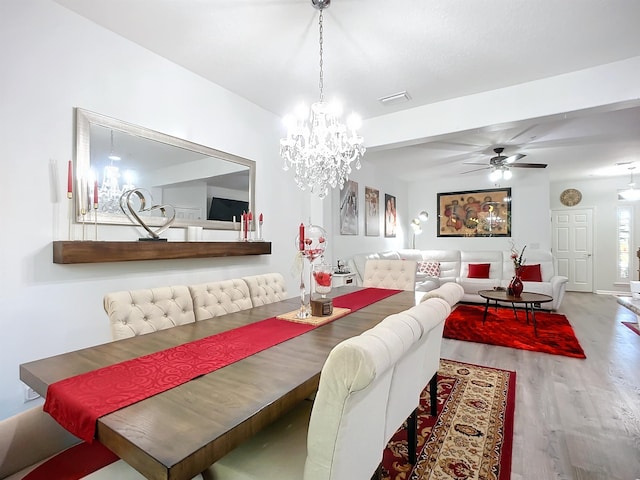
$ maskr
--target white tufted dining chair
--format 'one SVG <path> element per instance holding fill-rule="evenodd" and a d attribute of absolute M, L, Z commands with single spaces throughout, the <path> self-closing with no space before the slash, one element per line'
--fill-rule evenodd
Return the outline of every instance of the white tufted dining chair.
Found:
<path fill-rule="evenodd" d="M 440 359 L 440 347 L 444 322 L 450 311 L 449 305 L 441 299 L 434 299 L 400 313 L 391 315 L 386 318 L 366 334 L 397 338 L 403 341 L 406 352 L 399 360 L 394 369 L 386 418 L 385 438 L 387 443 L 407 419 L 407 429 L 409 462 L 415 465 L 417 449 L 417 410 L 421 395 L 427 384 L 431 386 L 431 399 L 437 392 L 437 380 L 436 375 Z M 437 415 L 435 400 L 431 411 L 432 415 Z"/>
<path fill-rule="evenodd" d="M 188 286 L 192 299 L 194 308 L 195 320 L 198 321 L 242 310 L 249 309 L 253 307 L 248 286 L 244 280 L 240 279 L 227 280 Z"/>
<path fill-rule="evenodd" d="M 394 366 L 403 353 L 402 343 L 396 338 L 362 334 L 344 341 L 332 349 L 322 369 L 318 391 L 312 407 L 309 400 L 262 431 L 218 461 L 203 474 L 204 480 L 341 480 L 370 479 L 378 469 L 386 443 L 384 439 L 386 411 Z"/>
<path fill-rule="evenodd" d="M 278 273 L 269 273 L 258 275 L 245 277 L 241 277 L 248 285 L 251 300 L 254 307 L 272 303 L 283 300 L 287 298 L 286 282 L 282 274 Z"/>
<path fill-rule="evenodd" d="M 193 303 L 188 286 L 176 286 L 126 291 L 112 292 L 105 295 L 103 302 L 104 308 L 110 320 L 111 331 L 113 340 L 117 340 L 144 334 L 173 327 L 179 325 L 195 322 Z"/>
<path fill-rule="evenodd" d="M 421 336 L 415 347 L 418 361 L 410 367 L 406 365 L 400 367 L 409 368 L 417 375 L 419 389 L 418 400 L 407 420 L 408 443 L 409 459 L 411 463 L 415 463 L 417 444 L 417 408 L 423 390 L 429 385 L 430 401 L 431 409 L 430 414 L 435 417 L 437 413 L 437 372 L 440 364 L 441 346 L 445 321 L 451 311 L 451 306 L 444 300 L 440 298 L 431 298 L 407 310 L 402 314 L 413 318 L 421 327 Z"/>
<path fill-rule="evenodd" d="M 385 424 L 385 442 L 388 443 L 397 431 L 416 408 L 419 403 L 421 391 L 425 387 L 421 383 L 421 376 L 418 372 L 422 363 L 421 350 L 417 348 L 422 335 L 422 328 L 416 319 L 404 313 L 389 315 L 375 327 L 370 330 L 365 334 L 378 336 L 390 339 L 394 338 L 402 344 L 402 348 L 406 353 L 398 360 L 393 371 Z M 409 460 L 415 464 L 415 456 L 410 454 Z M 409 438 L 409 445 L 415 445 L 415 439 Z M 413 433 L 416 429 L 408 430 L 408 433 Z"/>
<path fill-rule="evenodd" d="M 415 291 L 417 261 L 406 260 L 370 259 L 366 261 L 363 279 L 363 287 L 371 287 Z"/>
<path fill-rule="evenodd" d="M 0 421 L 0 480 L 21 480 L 29 473 L 38 468 L 45 470 L 38 473 L 37 478 L 79 478 L 83 480 L 145 480 L 142 475 L 122 460 L 118 460 L 105 466 L 97 466 L 93 472 L 81 477 L 72 476 L 66 469 L 70 467 L 75 468 L 79 464 L 86 465 L 92 463 L 93 452 L 81 449 L 81 442 L 57 423 L 51 416 L 43 411 L 41 406 L 37 406 Z M 203 479 L 200 474 L 193 479 Z"/>

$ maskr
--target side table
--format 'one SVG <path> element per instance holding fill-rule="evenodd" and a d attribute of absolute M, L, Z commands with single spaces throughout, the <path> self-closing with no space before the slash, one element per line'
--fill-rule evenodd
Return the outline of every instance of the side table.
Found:
<path fill-rule="evenodd" d="M 349 286 L 355 286 L 356 282 L 356 273 L 333 273 L 332 278 L 332 287 Z"/>

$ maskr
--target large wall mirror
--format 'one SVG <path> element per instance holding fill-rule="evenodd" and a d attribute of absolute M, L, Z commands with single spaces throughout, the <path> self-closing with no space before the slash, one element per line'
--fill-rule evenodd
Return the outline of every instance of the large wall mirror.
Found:
<path fill-rule="evenodd" d="M 150 193 L 154 205 L 173 205 L 176 215 L 174 226 L 182 227 L 195 225 L 210 229 L 234 229 L 233 217 L 239 222 L 243 211 L 254 211 L 255 162 L 175 137 L 76 107 L 76 144 L 75 189 L 77 220 L 111 224 L 132 224 L 120 207 L 120 198 L 125 191 L 140 187 Z M 160 215 L 160 208 L 140 213 L 148 225 L 159 225 L 167 221 Z M 94 210 L 94 192 L 98 198 L 98 209 Z"/>

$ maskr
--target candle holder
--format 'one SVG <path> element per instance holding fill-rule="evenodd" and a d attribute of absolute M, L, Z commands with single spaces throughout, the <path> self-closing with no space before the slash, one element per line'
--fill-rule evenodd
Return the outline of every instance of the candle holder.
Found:
<path fill-rule="evenodd" d="M 81 209 L 82 225 L 82 240 L 85 241 L 86 239 L 86 217 L 87 211 L 84 205 Z"/>
<path fill-rule="evenodd" d="M 263 220 L 262 213 L 259 218 L 258 227 L 258 236 L 257 241 L 264 241 L 263 236 Z"/>
<path fill-rule="evenodd" d="M 72 192 L 67 192 L 68 204 L 68 238 L 70 241 L 73 240 L 72 231 L 72 220 L 74 213 L 73 196 Z"/>
<path fill-rule="evenodd" d="M 94 217 L 94 227 L 95 239 L 97 242 L 98 238 L 98 203 L 94 203 L 93 207 L 94 207 L 93 213 Z"/>
<path fill-rule="evenodd" d="M 323 254 L 326 248 L 326 232 L 322 227 L 315 225 L 311 225 L 305 226 L 301 223 L 296 242 L 300 255 L 309 261 L 309 302 L 306 302 L 306 289 L 304 279 L 304 262 L 301 266 L 300 285 L 301 305 L 296 318 L 302 319 L 311 317 L 310 306 L 313 284 L 312 278 L 313 276 L 313 262 Z"/>

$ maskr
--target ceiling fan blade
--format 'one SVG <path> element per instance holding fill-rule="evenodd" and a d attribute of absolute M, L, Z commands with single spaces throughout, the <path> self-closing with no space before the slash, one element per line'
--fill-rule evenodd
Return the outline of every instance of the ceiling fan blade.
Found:
<path fill-rule="evenodd" d="M 474 172 L 482 170 L 488 169 L 491 167 L 486 166 L 482 168 L 479 168 L 463 172 L 461 172 L 461 174 L 465 174 Z"/>
<path fill-rule="evenodd" d="M 509 164 L 508 167 L 511 168 L 546 168 L 548 164 L 532 163 L 520 163 L 518 164 Z"/>
<path fill-rule="evenodd" d="M 507 157 L 504 161 L 507 164 L 511 164 L 518 160 L 525 157 L 527 155 L 525 154 L 517 153 Z"/>
<path fill-rule="evenodd" d="M 487 166 L 487 164 L 486 163 L 472 162 L 463 162 L 463 164 L 468 165 L 482 165 Z"/>

